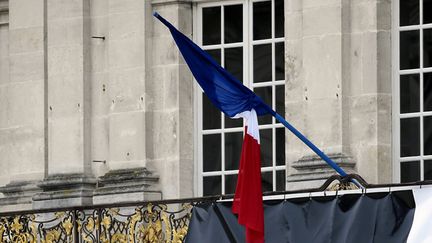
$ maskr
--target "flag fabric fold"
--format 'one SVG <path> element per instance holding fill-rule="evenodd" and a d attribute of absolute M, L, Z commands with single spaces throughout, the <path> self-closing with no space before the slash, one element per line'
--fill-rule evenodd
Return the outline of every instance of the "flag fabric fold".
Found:
<path fill-rule="evenodd" d="M 224 113 L 231 118 L 244 118 L 246 121 L 245 135 L 242 150 L 238 180 L 232 209 L 238 216 L 238 222 L 246 227 L 246 238 L 248 243 L 259 243 L 264 242 L 264 226 L 261 183 L 260 158 L 259 132 L 258 128 L 257 115 L 274 114 L 276 113 L 259 97 L 211 58 L 211 56 L 194 43 L 171 24 L 157 13 L 153 13 L 155 17 L 168 27 L 183 57 L 196 80 L 212 103 Z"/>
<path fill-rule="evenodd" d="M 257 115 L 254 109 L 243 112 L 237 115 L 237 117 L 242 117 L 246 122 L 245 132 L 240 161 L 240 166 L 232 209 L 233 213 L 238 214 L 238 222 L 246 227 L 246 242 L 251 243 L 260 243 L 264 242 L 264 219 L 261 182 L 260 142 Z"/>

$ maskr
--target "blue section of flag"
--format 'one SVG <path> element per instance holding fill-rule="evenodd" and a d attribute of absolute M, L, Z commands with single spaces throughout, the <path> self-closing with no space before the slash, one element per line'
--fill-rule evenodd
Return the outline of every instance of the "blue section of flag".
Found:
<path fill-rule="evenodd" d="M 232 117 L 241 112 L 246 111 L 250 111 L 253 107 L 258 115 L 262 115 L 272 113 L 272 109 L 262 101 L 263 100 L 245 86 L 222 67 L 217 62 L 213 60 L 211 56 L 194 43 L 187 37 L 180 32 L 172 25 L 157 13 L 153 13 L 155 17 L 168 27 L 179 49 L 195 78 L 213 104 L 228 116 Z"/>

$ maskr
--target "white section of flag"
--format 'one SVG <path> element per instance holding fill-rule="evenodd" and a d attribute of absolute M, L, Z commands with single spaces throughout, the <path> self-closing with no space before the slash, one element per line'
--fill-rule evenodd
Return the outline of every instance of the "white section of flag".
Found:
<path fill-rule="evenodd" d="M 248 127 L 247 132 L 248 134 L 256 140 L 257 140 L 258 144 L 260 144 L 259 130 L 258 123 L 257 115 L 255 110 L 253 109 L 249 110 L 251 111 L 245 111 L 237 114 L 232 118 L 242 118 L 246 120 L 246 126 Z"/>

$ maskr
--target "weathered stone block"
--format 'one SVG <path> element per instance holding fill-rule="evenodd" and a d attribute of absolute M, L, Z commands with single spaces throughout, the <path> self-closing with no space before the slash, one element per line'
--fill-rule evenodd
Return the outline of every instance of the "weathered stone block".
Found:
<path fill-rule="evenodd" d="M 30 5 L 27 0 L 15 0 L 13 1 L 9 1 L 9 9 L 10 29 L 24 28 L 31 27 L 39 26 L 43 26 L 43 18 L 44 14 L 43 9 L 44 0 L 33 0 Z"/>
<path fill-rule="evenodd" d="M 10 81 L 13 82 L 20 82 L 27 81 L 44 80 L 44 70 L 43 51 L 38 51 L 36 52 L 24 53 L 20 54 L 10 55 L 9 59 L 9 63 Z"/>
<path fill-rule="evenodd" d="M 334 6 L 325 6 L 314 8 L 307 9 L 303 10 L 303 32 L 305 37 L 311 36 L 315 36 L 333 34 L 341 34 L 341 14 L 342 16 L 341 6 L 336 5 Z"/>
<path fill-rule="evenodd" d="M 109 119 L 109 162 L 110 168 L 113 163 L 121 163 L 130 161 L 134 161 L 142 166 L 145 166 L 145 127 L 144 112 L 140 111 L 135 111 L 133 112 L 126 112 L 110 114 Z"/>
<path fill-rule="evenodd" d="M 131 38 L 133 39 L 111 40 L 109 42 L 109 48 L 108 53 L 109 63 L 109 67 L 113 69 L 120 68 L 130 68 L 144 65 L 144 39 L 139 39 Z"/>
<path fill-rule="evenodd" d="M 43 27 L 32 27 L 28 28 L 24 28 L 12 29 L 9 32 L 10 43 L 9 44 L 9 52 L 12 54 L 31 52 L 38 51 L 43 51 Z"/>
<path fill-rule="evenodd" d="M 144 12 L 143 14 L 144 9 L 140 8 L 135 10 L 134 12 L 130 12 L 119 14 L 113 14 L 109 15 L 109 41 L 115 40 L 128 39 L 134 38 L 138 39 L 142 39 L 143 35 L 144 27 Z"/>
<path fill-rule="evenodd" d="M 63 46 L 78 45 L 82 44 L 83 40 L 83 17 L 75 17 L 73 18 L 62 19 L 54 20 L 50 21 L 48 25 L 48 43 L 50 47 Z"/>

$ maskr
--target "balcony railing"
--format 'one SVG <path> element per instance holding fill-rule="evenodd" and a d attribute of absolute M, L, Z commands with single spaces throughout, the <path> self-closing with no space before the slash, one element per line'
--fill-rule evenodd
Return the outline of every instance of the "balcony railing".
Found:
<path fill-rule="evenodd" d="M 158 242 L 181 243 L 186 237 L 193 206 L 200 203 L 232 198 L 232 195 L 148 202 L 115 204 L 70 208 L 63 208 L 0 213 L 0 242 L 37 243 L 69 242 L 120 243 L 127 242 L 135 243 L 142 242 L 149 243 Z M 347 182 L 347 178 L 332 176 L 319 188 L 286 192 L 270 192 L 265 195 L 284 195 L 294 193 L 314 192 L 328 190 L 335 190 L 354 189 L 352 183 Z M 365 187 L 374 187 L 365 182 L 362 178 L 356 175 L 349 175 L 350 178 L 354 178 L 361 182 Z M 335 180 L 339 180 L 337 184 L 331 183 Z"/>

